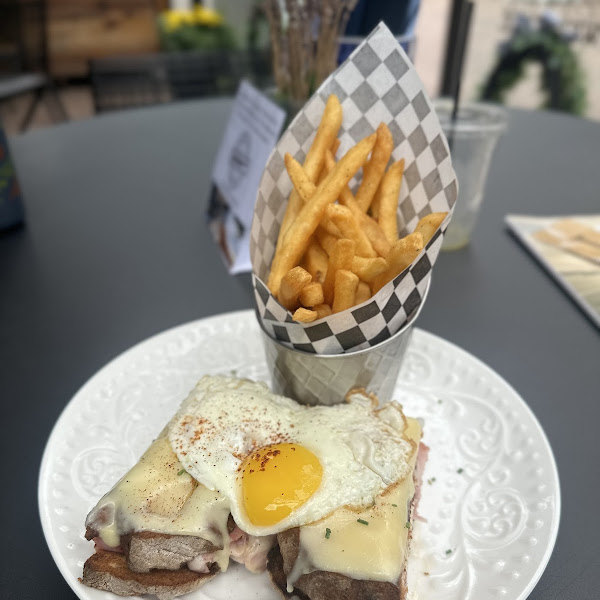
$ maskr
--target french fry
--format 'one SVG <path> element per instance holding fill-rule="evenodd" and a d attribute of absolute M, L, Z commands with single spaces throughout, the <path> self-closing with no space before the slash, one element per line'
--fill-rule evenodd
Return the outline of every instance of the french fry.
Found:
<path fill-rule="evenodd" d="M 332 314 L 332 310 L 330 306 L 327 304 L 321 304 L 314 307 L 313 306 L 313 310 L 317 313 L 317 319 L 322 319 L 320 318 L 326 317 Z"/>
<path fill-rule="evenodd" d="M 373 248 L 379 256 L 384 257 L 389 253 L 391 246 L 385 235 L 375 220 L 371 217 L 363 213 L 362 212 L 362 217 L 359 217 L 361 226 L 369 239 Z"/>
<path fill-rule="evenodd" d="M 336 138 L 330 149 L 326 149 L 326 153 L 329 153 L 334 158 L 340 146 L 340 140 Z M 330 169 L 326 167 L 324 163 L 318 178 L 317 183 L 318 185 L 325 178 L 328 173 Z"/>
<path fill-rule="evenodd" d="M 377 255 L 370 242 L 366 234 L 361 228 L 349 208 L 336 204 L 330 204 L 326 210 L 326 215 L 337 227 L 340 231 L 343 237 L 354 240 L 356 244 L 356 254 L 360 256 L 369 257 L 376 257 Z"/>
<path fill-rule="evenodd" d="M 363 169 L 363 178 L 356 194 L 356 201 L 363 212 L 367 212 L 372 202 L 388 163 L 393 149 L 393 138 L 389 129 L 386 124 L 381 123 L 377 130 L 377 140 L 373 149 L 371 158 Z"/>
<path fill-rule="evenodd" d="M 320 228 L 324 229 L 328 234 L 333 236 L 336 238 L 348 237 L 343 235 L 339 228 L 332 219 L 326 215 L 321 219 Z"/>
<path fill-rule="evenodd" d="M 383 257 L 370 258 L 366 258 L 358 256 L 354 256 L 352 263 L 352 267 L 351 269 L 363 282 L 371 282 L 378 276 L 385 272 L 388 267 L 387 261 Z"/>
<path fill-rule="evenodd" d="M 317 179 L 316 186 L 320 185 L 328 174 L 328 170 L 324 166 L 321 170 L 321 171 Z"/>
<path fill-rule="evenodd" d="M 367 236 L 373 248 L 379 256 L 385 257 L 391 248 L 391 244 L 387 240 L 386 236 L 374 219 L 362 211 L 358 205 L 349 187 L 345 186 L 340 195 L 340 203 L 349 208 L 356 219 Z M 328 149 L 325 156 L 325 168 L 332 169 L 336 162 Z"/>
<path fill-rule="evenodd" d="M 331 152 L 331 154 L 335 157 L 336 154 L 339 148 L 341 142 L 340 142 L 339 138 L 336 138 L 329 149 L 325 152 Z"/>
<path fill-rule="evenodd" d="M 323 283 L 327 270 L 329 260 L 328 255 L 317 240 L 312 240 L 310 243 L 304 256 L 303 265 L 306 270 L 311 274 L 313 281 Z"/>
<path fill-rule="evenodd" d="M 336 241 L 333 247 L 329 258 L 329 262 L 325 279 L 323 286 L 324 301 L 331 306 L 334 297 L 335 277 L 337 270 L 343 269 L 347 270 L 351 270 L 355 251 L 355 244 L 353 240 L 343 238 Z"/>
<path fill-rule="evenodd" d="M 343 117 L 341 105 L 338 98 L 334 95 L 330 95 L 326 104 L 321 121 L 314 139 L 305 159 L 304 166 L 308 177 L 312 182 L 316 181 L 323 164 L 325 149 L 330 148 L 335 142 Z M 275 254 L 277 255 L 283 243 L 284 238 L 288 230 L 298 215 L 302 207 L 302 203 L 300 197 L 296 191 L 292 189 L 278 237 Z"/>
<path fill-rule="evenodd" d="M 416 232 L 420 232 L 423 237 L 425 246 L 431 239 L 447 215 L 447 212 L 437 212 L 435 213 L 431 213 L 421 218 L 415 229 Z"/>
<path fill-rule="evenodd" d="M 378 224 L 383 231 L 389 243 L 394 244 L 398 239 L 398 221 L 397 217 L 398 205 L 400 191 L 404 169 L 404 158 L 391 165 L 383 177 L 378 192 L 379 203 L 378 208 Z"/>
<path fill-rule="evenodd" d="M 315 192 L 316 188 L 315 184 L 310 181 L 303 168 L 291 155 L 286 153 L 284 160 L 286 169 L 295 189 L 298 193 L 304 203 L 308 202 Z M 320 223 L 328 232 L 337 237 L 342 237 L 341 233 L 334 223 L 329 218 L 323 218 Z"/>
<path fill-rule="evenodd" d="M 270 290 L 286 309 L 292 312 L 294 321 L 309 323 L 366 302 L 386 284 L 410 265 L 439 227 L 447 213 L 434 213 L 420 220 L 415 232 L 398 240 L 398 204 L 405 160 L 396 161 L 386 170 L 393 148 L 393 138 L 387 125 L 381 123 L 376 133 L 363 139 L 336 162 L 335 155 L 341 143 L 336 137 L 342 121 L 341 107 L 336 97 L 330 97 L 313 143 L 302 165 L 289 154 L 285 155 L 285 166 L 293 185 L 267 283 Z M 363 177 L 355 196 L 350 189 L 349 182 L 362 167 Z"/>
<path fill-rule="evenodd" d="M 357 220 L 367 236 L 373 248 L 379 256 L 385 257 L 389 252 L 391 245 L 384 233 L 376 221 L 368 215 L 362 212 L 355 201 L 350 195 L 345 197 L 341 202 L 350 209 L 353 215 Z"/>
<path fill-rule="evenodd" d="M 278 299 L 283 306 L 289 311 L 293 311 L 297 308 L 299 295 L 304 287 L 310 282 L 312 278 L 309 272 L 298 265 L 287 272 L 281 281 L 280 291 Z"/>
<path fill-rule="evenodd" d="M 318 318 L 318 314 L 316 311 L 308 309 L 301 307 L 294 312 L 292 317 L 294 321 L 305 323 L 309 323 L 314 321 Z"/>
<path fill-rule="evenodd" d="M 331 256 L 335 244 L 339 238 L 331 234 L 324 228 L 320 226 L 317 230 L 316 233 L 317 240 L 328 256 Z"/>
<path fill-rule="evenodd" d="M 335 280 L 334 297 L 332 307 L 332 312 L 337 313 L 350 308 L 355 305 L 355 298 L 359 280 L 358 276 L 350 271 L 345 269 L 340 269 L 336 271 Z"/>
<path fill-rule="evenodd" d="M 294 221 L 301 209 L 303 204 L 299 195 L 295 188 L 293 188 L 290 194 L 287 205 L 278 236 L 276 247 L 276 254 L 279 252 L 286 234 L 290 226 Z"/>
<path fill-rule="evenodd" d="M 371 291 L 369 285 L 364 281 L 359 281 L 356 292 L 355 299 L 355 304 L 361 304 L 371 298 Z"/>
<path fill-rule="evenodd" d="M 299 298 L 301 304 L 305 307 L 313 307 L 317 305 L 323 304 L 324 301 L 323 288 L 320 282 L 311 282 L 304 286 L 300 293 Z"/>
<path fill-rule="evenodd" d="M 302 208 L 290 226 L 279 249 L 275 253 L 268 281 L 268 287 L 274 295 L 278 295 L 282 277 L 292 268 L 298 264 L 308 245 L 310 238 L 316 229 L 328 205 L 337 199 L 343 187 L 346 186 L 371 151 L 375 142 L 376 134 L 366 137 L 346 153 L 317 188 L 313 196 Z"/>
<path fill-rule="evenodd" d="M 284 164 L 295 190 L 300 197 L 303 203 L 308 202 L 316 190 L 316 186 L 309 178 L 304 168 L 287 152 L 284 157 Z"/>
<path fill-rule="evenodd" d="M 372 292 L 375 294 L 387 283 L 394 278 L 410 265 L 419 253 L 424 248 L 423 238 L 420 232 L 414 232 L 394 243 L 386 259 L 389 265 L 385 272 L 375 278 L 371 285 Z"/>
<path fill-rule="evenodd" d="M 323 114 L 322 118 L 311 146 L 307 153 L 304 163 L 304 168 L 310 180 L 315 183 L 323 164 L 325 150 L 332 147 L 336 142 L 338 132 L 341 125 L 343 116 L 342 112 L 342 108 L 338 98 L 332 94 L 328 98 Z"/>
<path fill-rule="evenodd" d="M 370 216 L 378 223 L 379 214 L 380 196 L 381 198 L 380 190 L 381 192 L 381 183 L 377 190 L 374 197 L 370 207 L 369 212 Z"/>

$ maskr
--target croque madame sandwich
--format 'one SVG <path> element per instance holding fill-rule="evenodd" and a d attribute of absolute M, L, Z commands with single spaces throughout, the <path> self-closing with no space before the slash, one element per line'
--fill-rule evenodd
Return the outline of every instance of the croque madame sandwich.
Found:
<path fill-rule="evenodd" d="M 411 515 L 414 511 L 426 449 L 420 441 L 421 428 L 417 420 L 405 417 L 397 402 L 379 406 L 377 400 L 361 391 L 351 392 L 343 404 L 332 406 L 301 406 L 292 400 L 271 394 L 264 384 L 220 376 L 201 379 L 173 419 L 138 462 L 90 512 L 86 521 L 86 537 L 96 542 L 96 553 L 85 562 L 82 583 L 121 595 L 151 594 L 168 599 L 194 590 L 227 568 L 231 558 L 256 573 L 268 569 L 272 582 L 284 596 L 305 599 L 397 600 L 406 596 L 406 568 L 411 532 Z"/>

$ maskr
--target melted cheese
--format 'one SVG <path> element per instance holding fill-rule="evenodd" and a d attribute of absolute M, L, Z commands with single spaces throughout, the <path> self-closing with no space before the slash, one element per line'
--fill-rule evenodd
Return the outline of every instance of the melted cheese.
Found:
<path fill-rule="evenodd" d="M 225 497 L 199 484 L 186 472 L 172 450 L 166 437 L 161 434 L 132 469 L 103 497 L 87 517 L 86 525 L 96 530 L 104 543 L 112 547 L 119 547 L 121 535 L 137 531 L 152 531 L 165 534 L 198 536 L 209 541 L 222 550 L 216 553 L 215 561 L 226 571 L 229 557 L 229 537 L 227 526 L 229 507 Z"/>
<path fill-rule="evenodd" d="M 346 507 L 337 510 L 324 519 L 300 528 L 300 545 L 298 558 L 288 578 L 288 591 L 292 592 L 294 583 L 301 575 L 315 571 L 326 571 L 339 573 L 355 579 L 384 581 L 398 584 L 404 568 L 408 546 L 408 526 L 410 505 L 415 491 L 412 475 L 415 465 L 418 445 L 421 437 L 421 427 L 416 419 L 407 419 L 408 424 L 405 434 L 414 444 L 414 450 L 409 460 L 411 469 L 407 477 L 390 487 L 381 495 L 377 497 L 373 506 L 359 511 Z"/>

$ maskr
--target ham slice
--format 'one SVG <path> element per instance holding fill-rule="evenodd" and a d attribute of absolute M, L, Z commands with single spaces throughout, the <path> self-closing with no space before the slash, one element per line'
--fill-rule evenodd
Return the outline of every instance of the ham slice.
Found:
<path fill-rule="evenodd" d="M 265 571 L 267 567 L 267 556 L 276 539 L 275 535 L 264 536 L 258 537 L 249 535 L 236 526 L 230 534 L 230 558 L 237 562 L 242 564 L 249 570 L 254 573 L 261 573 Z"/>

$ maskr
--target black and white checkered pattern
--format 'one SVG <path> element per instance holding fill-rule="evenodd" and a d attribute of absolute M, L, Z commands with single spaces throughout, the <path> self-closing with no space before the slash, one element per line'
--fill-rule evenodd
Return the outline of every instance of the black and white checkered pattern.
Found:
<path fill-rule="evenodd" d="M 411 62 L 387 27 L 382 22 L 354 52 L 321 86 L 289 126 L 269 158 L 259 187 L 251 233 L 250 249 L 258 314 L 266 331 L 287 346 L 311 352 L 335 354 L 358 350 L 379 343 L 397 331 L 411 316 L 422 299 L 457 197 L 458 187 L 446 140 L 432 105 Z M 292 184 L 285 170 L 283 157 L 287 151 L 302 163 L 312 142 L 329 94 L 336 94 L 342 104 L 344 119 L 338 136 L 341 142 L 338 156 L 342 155 L 364 137 L 374 132 L 381 121 L 387 123 L 394 138 L 393 160 L 405 159 L 405 168 L 399 203 L 399 232 L 402 237 L 413 231 L 421 217 L 432 212 L 449 211 L 441 228 L 409 268 L 381 289 L 376 296 L 360 306 L 309 324 L 292 322 L 291 315 L 272 296 L 265 285 Z"/>

